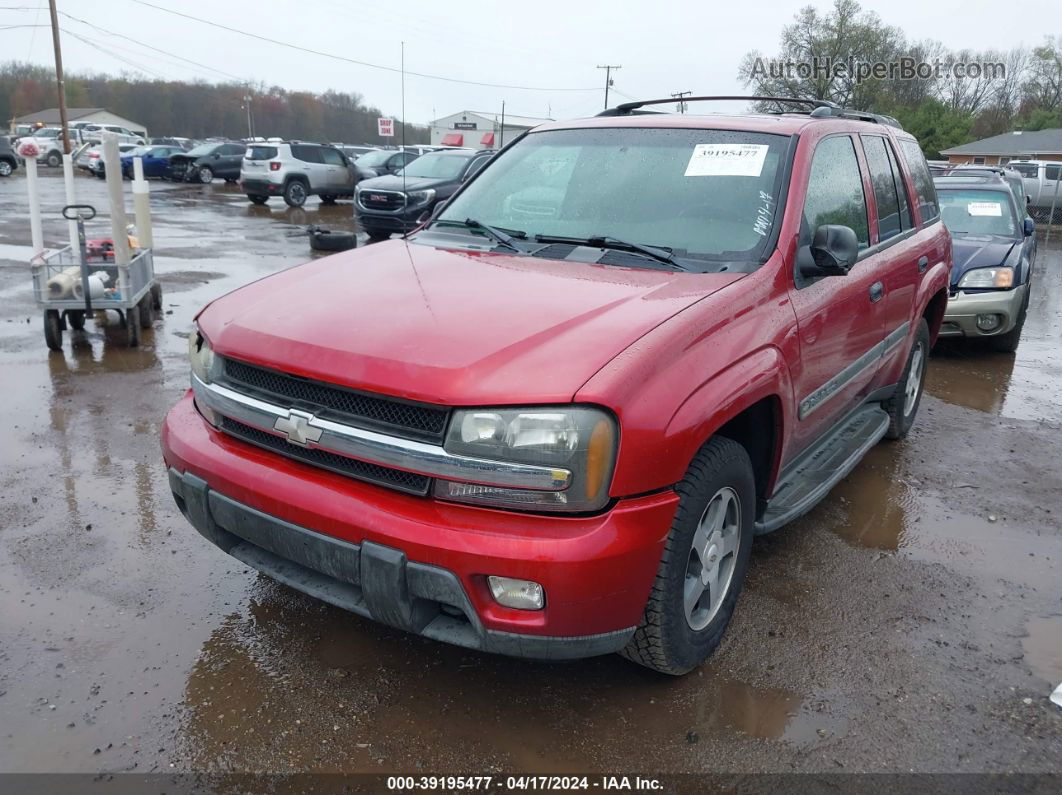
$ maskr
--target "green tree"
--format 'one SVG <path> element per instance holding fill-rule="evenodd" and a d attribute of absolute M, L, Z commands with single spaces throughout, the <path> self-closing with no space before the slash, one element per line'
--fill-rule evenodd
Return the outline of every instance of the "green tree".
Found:
<path fill-rule="evenodd" d="M 969 115 L 949 108 L 938 100 L 930 98 L 925 100 L 915 109 L 898 108 L 893 112 L 904 128 L 915 136 L 927 157 L 931 159 L 940 159 L 940 151 L 968 142 L 973 119 Z"/>

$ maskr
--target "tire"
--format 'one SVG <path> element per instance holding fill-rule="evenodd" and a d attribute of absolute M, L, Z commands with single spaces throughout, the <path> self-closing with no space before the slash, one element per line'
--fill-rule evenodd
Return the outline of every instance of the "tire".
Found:
<path fill-rule="evenodd" d="M 153 309 L 157 312 L 162 312 L 162 294 L 163 296 L 161 285 L 157 282 L 155 282 L 150 289 L 150 293 L 152 297 L 152 303 Z"/>
<path fill-rule="evenodd" d="M 123 179 L 132 181 L 133 177 L 133 172 L 129 169 L 123 169 L 122 173 Z"/>
<path fill-rule="evenodd" d="M 153 301 L 153 297 L 149 291 L 141 300 L 138 305 L 139 313 L 139 320 L 140 328 L 145 330 L 152 328 L 154 321 L 155 313 Z"/>
<path fill-rule="evenodd" d="M 204 184 L 210 184 L 214 178 L 214 174 L 212 170 L 209 166 L 203 166 L 196 170 L 196 178 L 199 183 Z"/>
<path fill-rule="evenodd" d="M 60 154 L 52 152 L 47 155 L 45 163 L 52 168 L 58 168 L 62 163 L 62 159 Z"/>
<path fill-rule="evenodd" d="M 62 324 L 58 310 L 46 310 L 44 314 L 44 328 L 45 340 L 48 348 L 55 351 L 62 351 Z"/>
<path fill-rule="evenodd" d="M 921 318 L 918 322 L 916 334 L 903 371 L 893 396 L 881 404 L 890 417 L 890 423 L 885 437 L 891 440 L 897 440 L 906 436 L 914 422 L 923 392 L 929 352 L 929 329 L 925 319 Z M 912 372 L 917 367 L 917 373 Z"/>
<path fill-rule="evenodd" d="M 334 206 L 336 203 L 336 197 L 331 195 L 321 195 L 320 198 L 321 204 L 328 206 Z"/>
<path fill-rule="evenodd" d="M 66 320 L 69 327 L 75 330 L 84 330 L 86 319 L 84 310 L 71 310 L 66 313 Z"/>
<path fill-rule="evenodd" d="M 284 200 L 288 206 L 295 208 L 302 207 L 304 204 L 308 195 L 307 186 L 301 180 L 291 180 L 285 187 L 283 195 Z"/>
<path fill-rule="evenodd" d="M 0 159 L 0 177 L 9 177 L 13 171 L 13 167 L 12 163 L 7 160 Z"/>
<path fill-rule="evenodd" d="M 140 332 L 141 316 L 139 304 L 127 310 L 126 311 L 125 323 L 127 334 L 127 340 L 129 347 L 138 347 L 140 342 Z"/>
<path fill-rule="evenodd" d="M 224 178 L 224 182 L 227 184 L 234 184 L 237 182 L 237 178 Z"/>
<path fill-rule="evenodd" d="M 746 450 L 738 443 L 722 436 L 710 439 L 695 456 L 683 480 L 676 487 L 680 500 L 640 625 L 621 655 L 632 661 L 662 673 L 683 675 L 704 661 L 719 644 L 732 615 L 741 590 L 751 550 L 756 499 L 753 469 Z M 703 565 L 713 561 L 719 590 L 704 586 Z M 696 597 L 688 609 L 686 592 Z M 722 528 L 718 536 L 712 528 Z"/>
<path fill-rule="evenodd" d="M 1017 350 L 1024 324 L 1026 320 L 1031 291 L 1031 285 L 1025 298 L 1017 320 L 1014 327 L 1004 334 L 991 337 L 988 342 L 993 351 L 1004 353 L 1013 353 Z"/>
<path fill-rule="evenodd" d="M 256 205 L 265 205 L 268 201 L 269 196 L 259 195 L 247 195 L 250 202 Z"/>
<path fill-rule="evenodd" d="M 391 235 L 391 232 L 386 230 L 370 229 L 364 229 L 370 241 L 374 242 L 378 242 L 389 239 Z"/>

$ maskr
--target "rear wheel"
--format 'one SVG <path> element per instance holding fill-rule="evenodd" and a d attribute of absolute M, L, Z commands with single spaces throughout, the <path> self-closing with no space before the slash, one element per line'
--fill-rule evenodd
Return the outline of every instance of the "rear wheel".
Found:
<path fill-rule="evenodd" d="M 0 159 L 0 177 L 7 177 L 11 175 L 13 171 L 12 163 L 6 160 Z"/>
<path fill-rule="evenodd" d="M 159 313 L 162 309 L 162 290 L 161 286 L 157 281 L 151 285 L 150 291 L 152 298 L 152 304 L 155 311 Z"/>
<path fill-rule="evenodd" d="M 55 351 L 62 351 L 62 326 L 60 316 L 58 310 L 46 310 L 44 314 L 44 331 L 46 343 L 48 348 Z"/>
<path fill-rule="evenodd" d="M 262 195 L 248 195 L 248 199 L 255 205 L 265 205 L 268 200 L 268 196 Z"/>
<path fill-rule="evenodd" d="M 153 297 L 149 291 L 140 301 L 138 305 L 139 313 L 139 321 L 141 329 L 150 329 L 153 325 L 155 312 L 154 310 Z"/>
<path fill-rule="evenodd" d="M 127 334 L 127 342 L 130 347 L 135 347 L 139 346 L 140 338 L 140 322 L 141 322 L 139 305 L 126 310 L 125 322 Z"/>
<path fill-rule="evenodd" d="M 306 200 L 308 194 L 305 184 L 298 180 L 291 180 L 285 187 L 283 197 L 285 202 L 291 207 L 302 207 Z"/>
<path fill-rule="evenodd" d="M 755 506 L 754 476 L 748 454 L 739 443 L 724 437 L 715 437 L 703 446 L 693 460 L 683 480 L 676 487 L 680 500 L 640 625 L 621 655 L 659 672 L 677 675 L 687 673 L 706 659 L 719 644 L 732 615 L 743 582 L 751 549 Z"/>
<path fill-rule="evenodd" d="M 46 158 L 46 163 L 49 167 L 56 168 L 60 166 L 62 162 L 61 156 L 57 152 L 53 152 L 48 154 Z"/>
<path fill-rule="evenodd" d="M 890 424 L 885 436 L 889 439 L 896 440 L 906 436 L 914 422 L 921 399 L 928 362 L 929 348 L 929 329 L 925 319 L 921 317 L 906 364 L 893 396 L 882 404 L 883 409 L 887 412 L 890 418 Z"/>

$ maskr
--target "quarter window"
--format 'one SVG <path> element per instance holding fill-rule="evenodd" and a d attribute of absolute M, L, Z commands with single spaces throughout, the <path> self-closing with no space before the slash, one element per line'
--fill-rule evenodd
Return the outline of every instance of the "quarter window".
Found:
<path fill-rule="evenodd" d="M 835 136 L 821 141 L 815 151 L 805 200 L 801 238 L 801 245 L 810 245 L 815 231 L 819 226 L 828 224 L 843 225 L 852 228 L 862 249 L 869 245 L 869 228 L 866 201 L 858 162 L 852 140 L 849 136 Z"/>
<path fill-rule="evenodd" d="M 293 157 L 304 162 L 313 163 L 322 163 L 320 148 L 316 146 L 300 145 L 292 145 L 291 149 Z"/>
<path fill-rule="evenodd" d="M 937 218 L 939 214 L 937 195 L 924 157 L 916 141 L 908 139 L 904 139 L 899 142 L 911 174 L 922 222 L 927 223 Z"/>

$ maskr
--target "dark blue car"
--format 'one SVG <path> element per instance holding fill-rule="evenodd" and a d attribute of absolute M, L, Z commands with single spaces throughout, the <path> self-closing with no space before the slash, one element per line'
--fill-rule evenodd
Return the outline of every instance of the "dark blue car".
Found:
<path fill-rule="evenodd" d="M 935 179 L 942 219 L 953 238 L 953 260 L 949 300 L 940 332 L 941 337 L 985 338 L 996 350 L 1012 352 L 1017 348 L 1027 313 L 1036 252 L 1035 224 L 1016 203 L 1013 192 L 1004 180 L 996 176 L 944 176 Z"/>
<path fill-rule="evenodd" d="M 133 158 L 138 156 L 142 158 L 145 179 L 154 177 L 168 179 L 170 175 L 170 155 L 185 152 L 181 147 L 177 146 L 161 145 L 163 146 L 143 146 L 130 151 L 121 157 L 121 166 L 123 176 L 128 179 L 133 179 Z"/>

